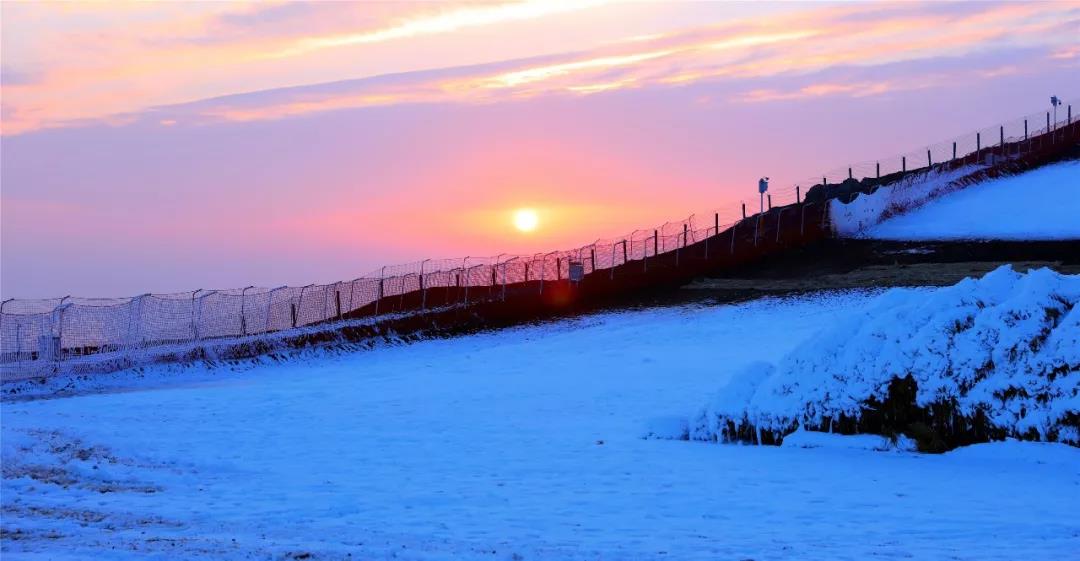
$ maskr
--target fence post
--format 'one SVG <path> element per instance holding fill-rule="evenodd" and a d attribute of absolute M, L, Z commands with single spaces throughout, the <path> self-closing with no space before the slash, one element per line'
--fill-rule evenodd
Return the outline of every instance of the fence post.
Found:
<path fill-rule="evenodd" d="M 203 289 L 199 288 L 192 292 L 191 309 L 191 330 L 193 338 L 193 341 L 198 340 L 198 336 L 196 322 L 196 308 L 195 303 L 196 295 Z"/>
<path fill-rule="evenodd" d="M 625 264 L 628 260 L 628 256 L 627 241 L 624 237 L 624 240 L 622 240 L 623 254 L 624 259 L 623 264 Z"/>
<path fill-rule="evenodd" d="M 796 184 L 796 202 L 797 204 L 801 204 L 800 190 L 800 186 Z"/>
<path fill-rule="evenodd" d="M 302 287 L 300 295 L 297 302 L 293 306 L 292 313 L 293 327 L 296 327 L 298 323 L 298 311 L 302 306 L 303 298 L 307 288 L 314 285 L 309 285 Z"/>
<path fill-rule="evenodd" d="M 981 151 L 981 132 L 977 132 L 976 137 L 976 162 L 977 164 L 980 158 L 979 152 Z"/>
<path fill-rule="evenodd" d="M 65 306 L 64 301 L 70 298 L 70 295 L 62 297 L 57 307 L 53 310 L 56 317 L 57 334 L 55 344 L 55 361 L 58 363 L 62 361 L 63 355 L 63 324 L 64 312 L 70 305 Z M 53 344 L 52 339 L 50 341 L 50 348 Z"/>
<path fill-rule="evenodd" d="M 903 156 L 902 159 L 902 173 L 906 173 L 906 156 Z"/>
<path fill-rule="evenodd" d="M 539 293 L 542 294 L 544 281 L 546 274 L 546 260 L 547 254 L 542 256 L 541 263 L 541 273 L 540 278 Z"/>
<path fill-rule="evenodd" d="M 771 210 L 772 207 L 771 202 L 771 194 L 770 192 L 767 196 L 768 210 Z"/>
<path fill-rule="evenodd" d="M 776 236 L 775 243 L 779 243 L 780 236 L 781 216 L 782 218 L 783 209 L 780 209 L 777 215 Z"/>
<path fill-rule="evenodd" d="M 614 276 L 614 272 L 616 267 L 615 262 L 616 253 L 615 252 L 615 248 L 616 244 L 612 242 L 612 252 L 611 265 L 609 273 L 609 280 L 613 280 Z"/>
<path fill-rule="evenodd" d="M 204 298 L 218 292 L 217 290 L 212 290 L 203 295 L 198 298 L 197 315 L 197 321 L 202 319 L 201 318 Z M 199 334 L 196 330 L 196 340 L 200 339 L 199 338 Z"/>
<path fill-rule="evenodd" d="M 853 179 L 853 174 L 852 169 L 850 166 L 848 169 L 848 173 L 849 179 Z"/>
<path fill-rule="evenodd" d="M 1071 125 L 1071 105 L 1070 103 L 1067 107 L 1067 125 Z"/>
<path fill-rule="evenodd" d="M 1049 133 L 1051 129 L 1050 120 L 1050 114 L 1049 110 L 1046 114 L 1046 124 L 1047 122 L 1046 128 L 1046 132 Z"/>
<path fill-rule="evenodd" d="M 658 240 L 658 230 L 654 230 L 654 256 L 657 256 L 659 254 L 658 247 L 659 247 Z"/>
<path fill-rule="evenodd" d="M 879 180 L 880 180 L 880 163 L 878 162 L 876 162 L 876 179 Z"/>
<path fill-rule="evenodd" d="M 686 247 L 687 243 L 688 235 L 688 225 L 684 223 L 683 242 L 683 247 Z"/>
<path fill-rule="evenodd" d="M 241 331 L 242 336 L 247 336 L 246 321 L 246 291 L 254 286 L 248 286 L 242 290 L 241 313 Z"/>
<path fill-rule="evenodd" d="M 430 259 L 426 259 L 421 262 L 419 280 L 419 284 L 422 296 L 421 310 L 426 309 L 426 288 L 424 276 L 424 268 L 426 264 Z"/>
<path fill-rule="evenodd" d="M 375 315 L 378 316 L 379 314 L 379 302 L 382 298 L 383 292 L 383 279 L 386 279 L 387 275 L 387 267 L 382 267 L 379 271 L 379 292 L 376 296 L 375 301 Z M 296 320 L 293 320 L 293 323 L 296 323 Z M 470 257 L 464 257 L 468 259 Z"/>
<path fill-rule="evenodd" d="M 335 290 L 336 296 L 337 318 L 340 321 L 342 318 L 342 314 L 341 297 L 340 290 Z"/>
<path fill-rule="evenodd" d="M 956 156 L 957 144 L 954 140 L 954 142 L 952 142 L 952 161 L 956 161 Z"/>
<path fill-rule="evenodd" d="M 3 319 L 3 307 L 9 302 L 13 301 L 15 298 L 10 298 L 6 300 L 0 301 L 0 337 L 2 337 L 3 331 L 2 327 Z M 18 360 L 18 350 L 16 350 L 16 360 Z M 16 340 L 17 345 L 19 337 L 17 333 Z"/>
<path fill-rule="evenodd" d="M 1002 149 L 1002 153 L 1004 156 L 1004 129 L 1003 125 L 999 128 L 1000 138 L 999 142 Z"/>
<path fill-rule="evenodd" d="M 590 252 L 591 272 L 596 272 L 596 259 L 595 242 L 590 248 Z"/>
<path fill-rule="evenodd" d="M 742 203 L 742 217 L 744 221 L 746 218 L 746 207 L 745 203 Z"/>
<path fill-rule="evenodd" d="M 730 252 L 733 256 L 734 252 L 735 238 L 735 231 L 737 226 L 739 222 L 738 221 L 733 224 L 732 223 L 731 232 L 732 233 L 731 240 L 731 247 Z"/>
<path fill-rule="evenodd" d="M 357 283 L 361 278 L 357 278 L 350 281 L 349 302 L 347 308 L 346 313 L 351 313 L 356 307 L 355 291 Z"/>
<path fill-rule="evenodd" d="M 931 151 L 929 148 L 927 151 L 927 155 L 928 167 L 932 167 Z"/>
<path fill-rule="evenodd" d="M 267 308 L 266 315 L 265 328 L 265 332 L 270 332 L 270 323 L 272 307 L 273 299 L 273 295 L 276 291 L 287 287 L 283 285 L 283 286 L 273 289 L 269 292 Z"/>
<path fill-rule="evenodd" d="M 146 296 L 149 296 L 149 292 L 132 298 L 130 302 L 128 338 L 128 348 L 136 348 L 140 342 L 141 336 L 141 324 L 143 301 Z"/>
<path fill-rule="evenodd" d="M 1028 140 L 1028 119 L 1024 119 L 1024 141 Z"/>

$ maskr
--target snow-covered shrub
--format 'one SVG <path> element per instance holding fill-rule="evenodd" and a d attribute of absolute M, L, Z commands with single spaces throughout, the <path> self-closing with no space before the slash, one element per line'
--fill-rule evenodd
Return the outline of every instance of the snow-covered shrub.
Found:
<path fill-rule="evenodd" d="M 1080 444 L 1080 288 L 1080 275 L 1062 275 L 1045 268 L 1020 274 L 1005 265 L 979 279 L 966 279 L 953 286 L 932 290 L 896 289 L 881 295 L 867 310 L 844 319 L 807 341 L 775 365 L 758 363 L 735 375 L 714 400 L 689 421 L 689 439 L 777 444 L 797 428 L 846 434 L 865 433 L 912 437 L 923 450 L 940 451 L 965 444 L 1009 437 Z"/>

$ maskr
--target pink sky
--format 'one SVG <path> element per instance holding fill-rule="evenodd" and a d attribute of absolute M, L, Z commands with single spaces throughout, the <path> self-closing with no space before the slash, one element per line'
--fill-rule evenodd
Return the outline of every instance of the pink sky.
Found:
<path fill-rule="evenodd" d="M 110 296 L 254 285 L 304 284 L 354 278 L 386 264 L 445 257 L 545 251 L 572 247 L 716 208 L 731 218 L 740 200 L 754 200 L 755 179 L 770 174 L 779 193 L 822 171 L 894 154 L 1047 107 L 1049 93 L 1075 99 L 1080 81 L 1080 3 L 849 4 L 799 3 L 619 3 L 601 1 L 473 3 L 2 3 L 2 203 L 0 289 L 3 297 Z M 510 216 L 521 206 L 538 210 L 541 227 L 529 234 L 514 230 Z"/>

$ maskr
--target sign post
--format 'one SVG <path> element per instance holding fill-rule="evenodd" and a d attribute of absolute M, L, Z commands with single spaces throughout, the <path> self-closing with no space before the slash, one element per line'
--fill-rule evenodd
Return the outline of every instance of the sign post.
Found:
<path fill-rule="evenodd" d="M 764 214 L 764 206 L 765 194 L 768 189 L 768 185 L 769 177 L 764 177 L 759 179 L 758 190 L 759 188 L 760 206 L 760 212 Z"/>

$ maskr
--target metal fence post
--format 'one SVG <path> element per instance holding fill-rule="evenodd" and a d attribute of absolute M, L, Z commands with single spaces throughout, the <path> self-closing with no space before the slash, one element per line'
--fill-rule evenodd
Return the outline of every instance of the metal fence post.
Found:
<path fill-rule="evenodd" d="M 302 309 L 303 298 L 307 288 L 315 285 L 310 284 L 309 285 L 302 287 L 300 295 L 293 309 L 293 328 L 297 327 L 299 318 L 299 313 Z"/>
<path fill-rule="evenodd" d="M 192 292 L 191 309 L 191 324 L 192 340 L 197 342 L 198 338 L 198 332 L 196 322 L 196 304 L 195 300 L 197 295 L 203 289 L 199 288 Z"/>
<path fill-rule="evenodd" d="M 380 302 L 384 296 L 384 290 L 385 266 L 381 268 L 378 286 L 377 297 L 376 297 L 373 315 L 378 317 L 379 313 L 379 308 Z"/>
<path fill-rule="evenodd" d="M 241 336 L 247 336 L 246 319 L 246 291 L 254 287 L 249 285 L 242 290 L 241 313 Z"/>
<path fill-rule="evenodd" d="M 69 299 L 70 295 L 62 298 L 53 313 L 56 317 L 56 337 L 55 342 L 50 338 L 50 346 L 55 345 L 55 360 L 58 366 L 63 358 L 63 324 L 64 312 L 71 304 L 65 305 L 65 300 Z"/>
<path fill-rule="evenodd" d="M 141 314 L 144 298 L 151 295 L 147 293 L 132 298 L 129 304 L 131 308 L 129 312 L 128 345 L 131 349 L 137 347 L 141 342 Z"/>
<path fill-rule="evenodd" d="M 272 310 L 273 298 L 274 293 L 287 287 L 287 285 L 283 285 L 273 289 L 269 292 L 266 316 L 265 327 L 265 332 L 271 332 L 271 325 L 270 323 Z"/>
<path fill-rule="evenodd" d="M 426 264 L 431 259 L 426 259 L 421 262 L 420 272 L 419 279 L 419 284 L 422 295 L 422 302 L 421 309 L 426 309 L 426 288 L 424 276 L 424 268 Z"/>
<path fill-rule="evenodd" d="M 736 222 L 732 224 L 731 229 L 731 247 L 730 252 L 733 256 L 734 253 L 735 237 L 735 232 L 736 228 L 739 223 L 737 220 Z"/>
<path fill-rule="evenodd" d="M 9 302 L 13 301 L 15 298 L 10 298 L 6 300 L 0 301 L 0 338 L 2 338 L 3 330 L 3 307 Z M 16 342 L 17 348 L 19 343 L 18 324 L 16 324 Z M 16 350 L 16 360 L 18 360 L 18 350 Z"/>
<path fill-rule="evenodd" d="M 219 292 L 218 290 L 212 290 L 200 296 L 198 300 L 198 318 L 200 322 L 202 318 L 204 301 L 205 297 L 212 295 Z"/>

